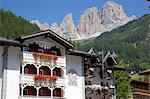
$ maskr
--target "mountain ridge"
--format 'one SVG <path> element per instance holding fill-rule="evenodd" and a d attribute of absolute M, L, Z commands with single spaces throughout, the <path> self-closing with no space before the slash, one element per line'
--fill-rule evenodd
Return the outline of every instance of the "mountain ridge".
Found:
<path fill-rule="evenodd" d="M 147 14 L 143 16 L 142 17 L 135 20 L 131 21 L 123 26 L 121 26 L 108 32 L 103 33 L 103 34 L 93 40 L 91 40 L 85 44 L 84 45 L 84 50 L 89 49 L 92 47 L 96 52 L 104 50 L 105 51 L 115 51 L 116 54 L 119 55 L 118 60 L 119 65 L 122 65 L 126 67 L 128 71 L 137 71 L 146 69 L 150 68 L 150 49 L 150 35 L 149 26 L 150 18 L 150 14 Z"/>

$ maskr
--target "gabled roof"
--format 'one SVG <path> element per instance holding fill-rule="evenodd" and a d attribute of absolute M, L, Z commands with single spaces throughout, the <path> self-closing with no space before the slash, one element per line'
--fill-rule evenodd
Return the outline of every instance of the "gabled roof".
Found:
<path fill-rule="evenodd" d="M 23 46 L 23 44 L 22 44 L 18 41 L 11 39 L 4 38 L 0 37 L 0 45 L 2 46 L 6 45 L 15 46 Z"/>
<path fill-rule="evenodd" d="M 93 48 L 92 48 L 87 52 L 90 54 L 96 55 L 96 54 Z"/>
<path fill-rule="evenodd" d="M 67 50 L 66 54 L 71 55 L 81 56 L 86 57 L 99 57 L 96 55 L 94 55 L 87 52 L 75 50 L 70 51 L 72 50 L 68 51 Z"/>
<path fill-rule="evenodd" d="M 110 52 L 109 50 L 105 55 L 103 59 L 102 60 L 103 63 L 105 63 L 109 57 L 110 58 L 113 60 L 114 64 L 118 64 L 117 63 L 115 59 Z"/>
<path fill-rule="evenodd" d="M 127 70 L 122 66 L 120 66 L 114 65 L 114 70 Z"/>
<path fill-rule="evenodd" d="M 22 36 L 16 39 L 17 40 L 23 42 L 25 40 L 30 39 L 36 37 L 42 36 L 45 35 L 45 37 L 48 37 L 55 41 L 61 45 L 68 49 L 70 49 L 74 48 L 74 46 L 63 38 L 51 30 L 47 29 L 49 30 L 46 30 L 38 32 L 27 34 L 29 35 Z"/>

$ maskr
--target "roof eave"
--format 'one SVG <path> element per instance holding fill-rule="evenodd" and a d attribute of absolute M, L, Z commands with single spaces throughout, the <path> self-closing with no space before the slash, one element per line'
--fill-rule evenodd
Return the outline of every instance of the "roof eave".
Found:
<path fill-rule="evenodd" d="M 50 30 L 46 30 L 44 31 L 43 31 L 32 34 L 25 36 L 20 37 L 15 40 L 17 40 L 23 42 L 25 40 L 29 39 L 40 36 L 50 34 L 49 37 L 54 37 L 54 40 L 57 41 L 61 40 L 62 42 L 59 43 L 68 49 L 73 49 L 74 47 L 74 46 L 63 38 L 58 35 L 54 32 Z"/>

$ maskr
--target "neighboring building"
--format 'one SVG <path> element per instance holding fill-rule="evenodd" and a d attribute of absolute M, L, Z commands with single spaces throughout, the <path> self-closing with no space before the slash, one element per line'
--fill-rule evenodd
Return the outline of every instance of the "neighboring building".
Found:
<path fill-rule="evenodd" d="M 150 99 L 150 69 L 143 71 L 139 73 L 140 75 L 144 77 L 144 79 L 138 80 L 132 80 L 131 84 L 133 88 L 133 95 L 134 99 Z"/>
<path fill-rule="evenodd" d="M 115 66 L 116 62 L 109 52 L 105 55 L 102 54 L 102 58 L 93 53 L 93 51 L 86 52 L 82 52 L 73 50 L 74 46 L 61 37 L 56 34 L 50 30 L 46 30 L 37 33 L 33 33 L 26 36 L 23 36 L 15 40 L 11 40 L 0 38 L 0 90 L 0 95 L 1 93 L 0 99 L 86 99 L 84 98 L 91 99 L 97 99 L 106 95 L 107 98 L 101 98 L 102 99 L 112 99 L 114 95 L 114 90 L 115 86 L 113 84 L 113 71 L 119 67 Z M 98 95 L 92 94 L 93 96 L 88 95 L 87 88 L 91 88 L 92 85 L 94 88 L 99 89 Z M 86 74 L 88 70 L 89 74 Z M 90 73 L 91 77 L 88 77 Z"/>
<path fill-rule="evenodd" d="M 110 52 L 105 53 L 103 52 L 98 56 L 96 56 L 95 52 L 90 49 L 89 53 L 94 55 L 90 55 L 90 57 L 84 57 L 84 62 L 83 60 L 84 66 L 85 82 L 86 94 L 85 92 L 86 98 L 87 99 L 116 99 L 115 90 L 114 79 L 113 74 L 115 70 L 123 70 L 125 69 L 119 66 L 116 66 L 117 63 L 115 59 Z"/>

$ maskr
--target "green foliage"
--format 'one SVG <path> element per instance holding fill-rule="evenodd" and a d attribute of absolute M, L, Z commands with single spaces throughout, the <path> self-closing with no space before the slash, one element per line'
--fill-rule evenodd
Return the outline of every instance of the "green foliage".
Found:
<path fill-rule="evenodd" d="M 101 35 L 95 39 L 90 41 L 89 43 L 85 45 L 84 50 L 88 49 L 92 47 L 97 51 L 97 52 L 102 50 L 107 51 L 115 51 L 118 56 L 118 63 L 120 63 L 120 61 L 124 62 L 120 65 L 125 65 L 128 71 L 137 71 L 146 69 L 150 68 L 150 42 L 150 30 L 149 26 L 150 20 L 150 14 L 147 14 L 140 18 L 130 22 L 123 26 L 117 28 L 109 32 L 106 32 Z"/>
<path fill-rule="evenodd" d="M 20 16 L 16 16 L 10 11 L 5 11 L 2 9 L 0 9 L 0 37 L 10 37 L 15 38 L 20 36 L 26 33 L 39 31 L 39 30 L 38 26 L 34 25 L 35 24 L 31 24 L 26 20 L 24 19 Z"/>
<path fill-rule="evenodd" d="M 83 51 L 83 44 L 81 42 L 77 41 L 73 41 L 69 40 L 69 42 L 73 44 L 75 46 L 75 50 L 78 50 Z"/>
<path fill-rule="evenodd" d="M 115 80 L 116 88 L 117 86 L 116 91 L 117 95 L 117 99 L 130 99 L 132 96 L 132 90 L 131 83 L 131 79 L 128 78 L 128 73 L 124 71 L 116 71 L 115 74 L 115 78 L 118 80 Z"/>
<path fill-rule="evenodd" d="M 143 81 L 145 81 L 145 79 L 150 79 L 150 75 L 146 76 L 148 75 L 143 75 L 135 74 L 130 76 L 132 80 Z"/>

